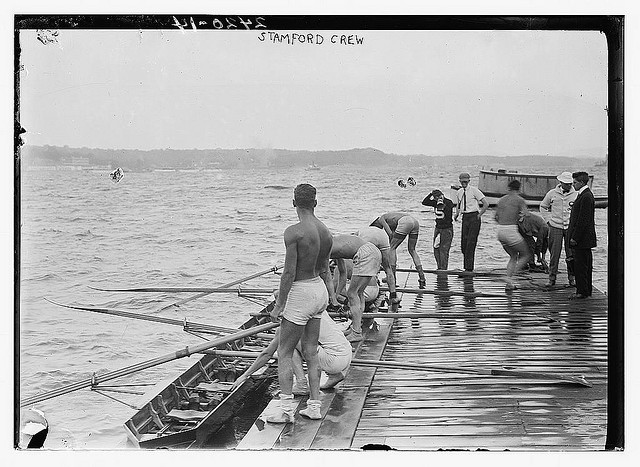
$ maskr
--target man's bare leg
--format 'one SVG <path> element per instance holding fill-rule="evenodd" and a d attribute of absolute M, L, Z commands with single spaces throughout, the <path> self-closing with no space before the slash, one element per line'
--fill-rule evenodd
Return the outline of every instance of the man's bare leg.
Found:
<path fill-rule="evenodd" d="M 367 276 L 353 275 L 350 281 L 348 290 L 347 291 L 352 320 L 352 328 L 355 334 L 359 335 L 361 341 L 362 327 L 362 315 L 364 311 L 365 302 L 364 299 L 364 291 L 371 279 L 371 276 Z M 349 339 L 353 342 L 353 338 Z"/>
<path fill-rule="evenodd" d="M 295 376 L 295 383 L 292 388 L 292 393 L 295 395 L 301 395 L 308 394 L 309 389 L 306 376 L 303 367 L 303 362 L 301 353 L 302 351 L 301 345 L 302 344 L 298 343 L 292 357 L 292 361 L 293 373 Z"/>
<path fill-rule="evenodd" d="M 304 327 L 293 323 L 283 317 L 279 334 L 278 355 L 278 377 L 280 389 L 280 410 L 276 413 L 267 416 L 266 421 L 274 423 L 292 423 L 295 409 L 292 392 L 293 378 L 293 366 L 292 359 L 294 350 L 303 333 Z"/>
<path fill-rule="evenodd" d="M 409 235 L 408 242 L 408 251 L 412 259 L 418 273 L 419 277 L 419 286 L 426 286 L 426 280 L 420 258 L 416 250 L 416 247 L 418 239 L 418 235 Z"/>
<path fill-rule="evenodd" d="M 320 371 L 318 355 L 318 340 L 321 320 L 318 318 L 313 318 L 308 321 L 304 328 L 304 332 L 302 338 L 302 346 L 303 354 L 307 363 L 310 394 L 307 404 L 307 408 L 300 411 L 300 414 L 312 419 L 317 419 L 321 418 L 320 409 L 321 404 L 319 388 L 320 382 Z"/>

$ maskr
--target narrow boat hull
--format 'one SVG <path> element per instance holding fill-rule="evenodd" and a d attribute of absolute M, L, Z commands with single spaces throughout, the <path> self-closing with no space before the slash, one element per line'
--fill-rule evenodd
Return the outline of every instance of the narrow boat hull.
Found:
<path fill-rule="evenodd" d="M 232 390 L 230 386 L 248 367 L 250 363 L 236 358 L 213 355 L 205 355 L 188 369 L 154 394 L 146 404 L 124 424 L 128 438 L 136 446 L 142 448 L 179 448 L 203 446 L 244 404 L 245 399 L 266 389 L 277 374 L 277 368 L 270 366 L 265 367 L 261 373 L 248 379 L 240 386 Z M 258 317 L 254 316 L 239 328 L 246 329 L 269 321 L 268 314 Z M 244 347 L 248 337 L 219 348 L 231 350 L 238 350 Z"/>

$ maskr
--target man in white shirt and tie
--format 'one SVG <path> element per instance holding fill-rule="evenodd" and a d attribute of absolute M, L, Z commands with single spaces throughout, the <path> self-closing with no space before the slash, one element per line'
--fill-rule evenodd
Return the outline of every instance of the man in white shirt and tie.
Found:
<path fill-rule="evenodd" d="M 462 222 L 461 245 L 464 261 L 464 271 L 473 271 L 474 267 L 475 251 L 481 224 L 481 217 L 488 208 L 489 204 L 484 195 L 479 189 L 469 184 L 470 178 L 470 173 L 460 173 L 459 180 L 462 187 L 458 190 L 457 195 L 456 212 L 453 220 L 457 221 L 460 213 L 462 213 Z"/>

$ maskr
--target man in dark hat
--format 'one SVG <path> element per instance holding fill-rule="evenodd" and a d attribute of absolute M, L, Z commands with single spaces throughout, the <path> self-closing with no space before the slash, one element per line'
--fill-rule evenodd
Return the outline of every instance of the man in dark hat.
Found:
<path fill-rule="evenodd" d="M 574 188 L 578 194 L 571 211 L 568 233 L 569 243 L 574 252 L 574 267 L 576 283 L 576 292 L 570 298 L 581 299 L 592 296 L 592 273 L 593 263 L 592 250 L 596 245 L 595 218 L 595 200 L 593 194 L 588 186 L 589 177 L 586 172 L 579 171 L 572 174 Z"/>
<path fill-rule="evenodd" d="M 433 238 L 433 250 L 437 265 L 437 269 L 446 270 L 448 267 L 449 253 L 453 237 L 453 213 L 454 203 L 450 199 L 446 198 L 442 191 L 436 189 L 427 195 L 422 202 L 423 205 L 433 207 L 435 214 L 435 226 Z"/>
<path fill-rule="evenodd" d="M 488 208 L 489 204 L 484 195 L 479 189 L 470 184 L 470 174 L 465 172 L 459 175 L 459 179 L 461 186 L 457 193 L 456 210 L 454 220 L 457 221 L 460 213 L 462 213 L 462 221 L 461 248 L 464 260 L 464 271 L 474 271 L 475 251 L 481 224 L 481 217 Z"/>

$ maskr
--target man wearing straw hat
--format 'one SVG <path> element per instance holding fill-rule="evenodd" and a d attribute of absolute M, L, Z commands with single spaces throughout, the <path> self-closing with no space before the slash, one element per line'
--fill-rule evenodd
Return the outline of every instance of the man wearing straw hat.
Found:
<path fill-rule="evenodd" d="M 574 258 L 573 250 L 569 244 L 568 231 L 572 207 L 577 197 L 577 193 L 572 185 L 573 180 L 571 172 L 563 172 L 557 176 L 559 184 L 547 193 L 541 203 L 539 208 L 542 215 L 549 225 L 549 238 L 548 245 L 550 253 L 549 272 L 548 282 L 544 285 L 551 287 L 555 285 L 562 248 L 564 242 L 566 263 L 569 285 L 575 287 Z"/>

